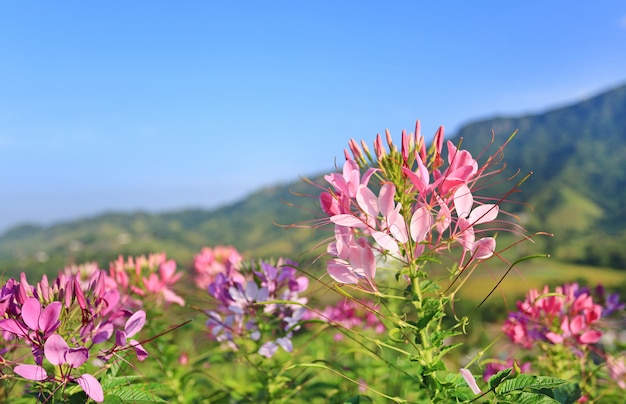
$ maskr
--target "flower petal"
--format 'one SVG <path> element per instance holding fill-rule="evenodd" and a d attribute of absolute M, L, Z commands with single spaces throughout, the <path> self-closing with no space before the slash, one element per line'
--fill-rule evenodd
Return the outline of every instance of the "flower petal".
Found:
<path fill-rule="evenodd" d="M 476 259 L 483 260 L 488 258 L 492 256 L 495 250 L 496 246 L 496 240 L 491 237 L 486 237 L 481 239 L 474 243 L 473 248 L 472 256 Z"/>
<path fill-rule="evenodd" d="M 43 380 L 47 378 L 47 374 L 46 370 L 42 367 L 37 365 L 29 364 L 21 364 L 14 367 L 13 371 L 20 376 L 26 379 L 30 380 L 39 381 Z"/>
<path fill-rule="evenodd" d="M 367 228 L 367 224 L 362 220 L 351 214 L 338 214 L 330 217 L 330 221 L 340 226 L 350 227 L 357 228 L 363 228 L 363 229 Z"/>
<path fill-rule="evenodd" d="M 377 217 L 379 210 L 378 203 L 378 199 L 374 193 L 368 188 L 364 185 L 359 185 L 356 195 L 356 199 L 359 206 L 366 214 L 372 217 Z"/>
<path fill-rule="evenodd" d="M 330 260 L 327 266 L 327 271 L 331 278 L 337 282 L 347 284 L 354 284 L 358 283 L 359 279 L 352 269 L 347 264 L 340 262 L 336 260 Z"/>
<path fill-rule="evenodd" d="M 410 224 L 410 232 L 413 239 L 417 244 L 424 241 L 429 232 L 432 225 L 432 217 L 426 207 L 421 207 L 413 213 Z"/>
<path fill-rule="evenodd" d="M 381 186 L 379 193 L 378 202 L 380 212 L 385 216 L 389 216 L 395 206 L 394 203 L 395 190 L 396 190 L 395 186 L 391 183 L 386 183 Z"/>
<path fill-rule="evenodd" d="M 499 210 L 498 206 L 494 204 L 486 204 L 475 207 L 469 215 L 468 220 L 472 226 L 493 221 L 497 217 Z"/>
<path fill-rule="evenodd" d="M 468 369 L 463 368 L 459 370 L 461 374 L 464 379 L 474 394 L 480 394 L 481 392 L 480 388 L 478 386 L 474 377 Z"/>
<path fill-rule="evenodd" d="M 463 184 L 455 191 L 454 196 L 454 203 L 458 218 L 467 218 L 472 210 L 473 201 L 473 197 L 469 188 L 464 184 Z"/>
<path fill-rule="evenodd" d="M 258 353 L 263 356 L 269 358 L 271 358 L 276 352 L 279 346 L 275 343 L 270 341 L 265 343 L 259 348 Z"/>
<path fill-rule="evenodd" d="M 129 343 L 134 349 L 137 357 L 139 361 L 143 361 L 145 359 L 149 356 L 149 354 L 137 340 L 131 339 Z"/>
<path fill-rule="evenodd" d="M 69 347 L 65 340 L 61 336 L 57 334 L 53 334 L 49 336 L 44 345 L 44 354 L 47 360 L 54 365 L 58 365 L 66 363 L 65 354 L 69 351 Z"/>
<path fill-rule="evenodd" d="M 388 251 L 393 254 L 399 252 L 399 248 L 398 244 L 396 240 L 386 233 L 381 232 L 377 231 L 372 233 L 372 236 L 377 243 L 384 249 Z"/>
<path fill-rule="evenodd" d="M 286 352 L 292 352 L 293 350 L 292 340 L 286 337 L 282 337 L 277 339 L 276 342 L 279 346 L 283 348 Z"/>
<path fill-rule="evenodd" d="M 39 319 L 41 312 L 41 304 L 38 299 L 33 297 L 28 297 L 25 301 L 22 306 L 22 318 L 27 326 L 32 330 L 39 330 Z"/>
<path fill-rule="evenodd" d="M 60 313 L 62 309 L 62 303 L 57 301 L 47 304 L 47 307 L 43 310 L 39 319 L 39 330 L 42 330 L 46 334 L 50 332 L 54 332 L 60 324 L 59 319 Z"/>
<path fill-rule="evenodd" d="M 28 335 L 28 331 L 24 325 L 20 322 L 18 322 L 14 319 L 6 319 L 4 320 L 0 320 L 0 329 L 14 334 L 19 337 L 23 337 Z"/>
<path fill-rule="evenodd" d="M 146 314 L 144 310 L 139 310 L 133 314 L 127 321 L 125 325 L 125 332 L 127 337 L 132 337 L 142 329 L 145 323 L 146 318 Z"/>
<path fill-rule="evenodd" d="M 97 402 L 104 402 L 104 397 L 103 390 L 100 384 L 97 379 L 93 376 L 89 374 L 83 374 L 83 375 L 75 379 L 80 386 L 90 398 Z"/>
<path fill-rule="evenodd" d="M 87 361 L 89 354 L 87 348 L 81 347 L 82 348 L 69 349 L 65 356 L 66 362 L 73 368 L 77 368 Z"/>

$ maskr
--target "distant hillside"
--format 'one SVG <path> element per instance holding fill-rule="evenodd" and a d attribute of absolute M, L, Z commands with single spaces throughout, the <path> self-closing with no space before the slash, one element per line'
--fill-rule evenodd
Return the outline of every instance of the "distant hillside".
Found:
<path fill-rule="evenodd" d="M 623 247 L 626 241 L 626 85 L 576 104 L 544 113 L 516 118 L 498 118 L 473 123 L 462 128 L 457 137 L 463 137 L 463 147 L 478 154 L 491 137 L 491 129 L 496 133 L 495 145 L 499 145 L 517 128 L 519 132 L 505 152 L 505 157 L 510 173 L 519 169 L 524 174 L 533 170 L 533 175 L 522 187 L 521 199 L 529 202 L 535 207 L 529 227 L 553 232 L 555 236 L 549 243 L 549 249 L 559 259 L 626 268 L 626 254 Z"/>
<path fill-rule="evenodd" d="M 556 235 L 538 247 L 551 253 L 556 259 L 626 269 L 626 176 L 626 85 L 576 104 L 535 115 L 513 118 L 498 118 L 472 123 L 462 128 L 457 136 L 463 138 L 463 146 L 477 156 L 490 141 L 492 130 L 496 133 L 495 145 L 501 144 L 517 128 L 519 133 L 506 150 L 505 158 L 510 173 L 519 169 L 523 173 L 533 170 L 534 174 L 522 187 L 521 199 L 536 207 L 527 225 L 530 229 L 552 232 Z M 304 222 L 316 217 L 317 188 L 298 180 L 294 183 L 265 188 L 234 204 L 213 210 L 188 210 L 164 214 L 130 213 L 112 213 L 43 228 L 30 225 L 13 228 L 0 237 L 0 270 L 8 274 L 15 274 L 27 268 L 32 272 L 54 273 L 68 263 L 96 260 L 103 266 L 119 254 L 124 255 L 163 251 L 182 264 L 188 264 L 201 247 L 220 244 L 230 244 L 252 257 L 286 256 L 308 262 L 321 251 L 312 249 L 320 240 L 331 235 L 327 232 L 277 226 Z M 508 204 L 503 208 L 520 212 L 520 205 Z M 311 197 L 300 197 L 295 194 L 307 194 Z M 500 193 L 508 189 L 500 186 Z"/>
<path fill-rule="evenodd" d="M 46 227 L 27 225 L 14 228 L 0 236 L 0 271 L 13 275 L 25 270 L 38 273 L 55 273 L 68 264 L 95 261 L 104 266 L 119 255 L 135 255 L 163 251 L 182 264 L 189 264 L 203 246 L 232 245 L 250 257 L 272 257 L 283 256 L 311 261 L 316 254 L 313 250 L 317 240 L 330 234 L 303 228 L 286 228 L 290 224 L 307 222 L 315 216 L 312 212 L 316 207 L 315 187 L 302 181 L 291 184 L 267 187 L 234 204 L 213 210 L 187 210 L 162 214 L 134 213 L 110 213 Z"/>

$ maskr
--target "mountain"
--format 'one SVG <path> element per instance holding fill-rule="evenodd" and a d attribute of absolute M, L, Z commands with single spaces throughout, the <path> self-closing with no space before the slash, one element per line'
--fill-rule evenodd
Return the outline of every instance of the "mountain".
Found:
<path fill-rule="evenodd" d="M 473 123 L 462 128 L 456 137 L 461 138 L 463 146 L 476 154 L 491 140 L 493 130 L 496 135 L 494 145 L 500 145 L 515 129 L 520 130 L 504 153 L 509 175 L 519 169 L 523 175 L 532 170 L 533 174 L 522 186 L 522 199 L 529 202 L 534 208 L 529 226 L 533 230 L 543 230 L 556 234 L 548 243 L 548 248 L 557 258 L 584 263 L 626 268 L 626 260 L 623 246 L 626 241 L 626 84 L 576 104 L 552 110 L 545 113 L 513 118 L 496 118 Z"/>
<path fill-rule="evenodd" d="M 508 173 L 533 171 L 533 175 L 521 187 L 522 193 L 511 197 L 526 201 L 534 208 L 531 213 L 522 204 L 506 204 L 503 208 L 529 218 L 525 225 L 530 231 L 545 231 L 554 233 L 554 237 L 546 239 L 537 249 L 548 251 L 558 260 L 626 269 L 626 172 L 626 85 L 578 103 L 538 114 L 510 118 L 502 117 L 475 122 L 464 126 L 453 140 L 478 157 L 495 132 L 494 148 L 506 140 L 515 129 L 520 131 L 504 151 Z M 316 217 L 318 188 L 304 181 L 267 187 L 234 204 L 213 210 L 187 210 L 162 214 L 134 213 L 111 213 L 46 227 L 29 225 L 13 228 L 0 236 L 0 271 L 12 276 L 23 270 L 40 273 L 54 273 L 67 264 L 95 261 L 104 267 L 119 254 L 132 255 L 163 251 L 182 264 L 189 264 L 202 247 L 222 244 L 233 245 L 249 257 L 285 256 L 307 263 L 324 251 L 314 247 L 331 233 L 307 228 L 285 228 L 290 224 L 307 222 Z M 494 192 L 503 194 L 511 187 L 511 183 L 495 185 Z M 321 177 L 315 180 L 322 185 Z"/>
<path fill-rule="evenodd" d="M 314 216 L 313 212 L 317 200 L 316 187 L 301 180 L 291 184 L 279 185 L 265 188 L 236 203 L 213 210 L 203 210 L 199 209 L 159 214 L 151 214 L 143 212 L 125 213 L 108 213 L 92 217 L 45 227 L 26 225 L 13 228 L 0 236 L 0 272 L 14 276 L 25 270 L 34 273 L 55 273 L 66 265 L 95 261 L 104 268 L 119 255 L 136 255 L 165 251 L 169 257 L 182 264 L 189 264 L 203 246 L 232 245 L 249 257 L 265 258 L 282 256 L 310 261 L 319 253 L 313 249 L 320 238 L 328 237 L 329 233 L 317 232 L 311 228 L 296 228 L 288 226 L 298 223 L 306 225 Z"/>

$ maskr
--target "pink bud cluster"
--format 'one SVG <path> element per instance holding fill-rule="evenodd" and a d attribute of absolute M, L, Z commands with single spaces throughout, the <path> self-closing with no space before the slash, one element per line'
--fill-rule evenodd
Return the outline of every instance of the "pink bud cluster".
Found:
<path fill-rule="evenodd" d="M 218 273 L 228 273 L 239 265 L 242 260 L 240 253 L 233 246 L 216 246 L 212 248 L 208 247 L 202 248 L 201 252 L 194 257 L 194 279 L 197 286 L 202 289 L 206 289 L 214 280 Z"/>
<path fill-rule="evenodd" d="M 484 176 L 491 160 L 481 168 L 468 151 L 459 149 L 451 142 L 447 141 L 447 166 L 441 155 L 444 142 L 443 127 L 436 133 L 432 148 L 427 152 L 424 139 L 419 132 L 419 121 L 415 133 L 403 132 L 400 151 L 392 142 L 391 135 L 387 132 L 387 151 L 379 134 L 374 143 L 375 157 L 364 144 L 351 140 L 349 144 L 352 155 L 347 151 L 342 173 L 334 173 L 324 176 L 331 187 L 320 194 L 321 207 L 335 227 L 335 241 L 329 244 L 327 251 L 332 258 L 328 264 L 328 273 L 338 283 L 357 284 L 366 289 L 375 290 L 376 256 L 389 255 L 401 260 L 406 264 L 414 263 L 422 254 L 445 252 L 451 244 L 458 243 L 463 249 L 461 268 L 476 260 L 483 260 L 492 256 L 497 245 L 493 237 L 476 237 L 482 230 L 475 226 L 496 221 L 499 211 L 498 203 L 476 203 L 472 189 L 478 180 Z"/>
<path fill-rule="evenodd" d="M 355 329 L 363 330 L 368 329 L 372 329 L 375 333 L 380 334 L 386 331 L 385 326 L 375 314 L 379 309 L 376 305 L 363 301 L 357 301 L 349 299 L 343 299 L 333 305 L 325 307 L 322 311 L 312 311 L 308 312 L 307 319 L 318 319 L 328 323 L 332 326 L 350 330 Z M 335 341 L 343 340 L 344 334 L 339 332 L 334 335 Z"/>
<path fill-rule="evenodd" d="M 69 383 L 77 383 L 89 397 L 98 402 L 104 401 L 103 389 L 97 379 L 89 373 L 77 374 L 90 358 L 96 358 L 101 363 L 105 363 L 123 351 L 129 349 L 134 350 L 141 361 L 149 355 L 138 342 L 130 338 L 139 332 L 145 322 L 145 312 L 140 310 L 133 313 L 121 308 L 119 291 L 107 287 L 105 283 L 106 273 L 95 269 L 86 281 L 81 281 L 80 277 L 62 273 L 51 283 L 45 275 L 34 287 L 29 284 L 23 272 L 19 281 L 11 278 L 4 284 L 0 293 L 0 326 L 4 366 L 10 366 L 16 375 L 28 380 L 65 386 Z"/>
<path fill-rule="evenodd" d="M 185 305 L 184 299 L 173 291 L 173 287 L 181 277 L 182 273 L 176 272 L 177 266 L 174 260 L 168 260 L 165 253 L 159 253 L 146 256 L 128 257 L 125 261 L 123 256 L 119 256 L 117 260 L 110 263 L 109 272 L 109 276 L 117 286 L 117 287 L 128 299 L 150 297 L 154 299 L 154 303 L 159 305 L 164 304 L 175 303 L 181 306 Z M 133 299 L 137 304 L 142 305 L 141 300 Z"/>
<path fill-rule="evenodd" d="M 293 333 L 300 328 L 300 324 L 306 312 L 305 304 L 308 300 L 298 295 L 308 288 L 308 280 L 305 276 L 297 277 L 294 263 L 280 259 L 275 265 L 264 261 L 254 262 L 247 267 L 242 264 L 236 267 L 228 267 L 225 272 L 218 273 L 208 288 L 208 292 L 217 304 L 216 308 L 207 312 L 208 318 L 207 325 L 210 331 L 210 337 L 224 343 L 232 349 L 238 349 L 237 340 L 241 338 L 257 341 L 259 347 L 257 352 L 264 357 L 272 357 L 279 347 L 290 353 L 293 348 L 291 340 Z"/>
<path fill-rule="evenodd" d="M 602 335 L 599 322 L 602 316 L 603 306 L 595 302 L 588 289 L 580 287 L 575 283 L 558 286 L 552 293 L 546 285 L 541 293 L 534 289 L 530 290 L 524 301 L 517 302 L 517 312 L 510 313 L 503 329 L 511 341 L 526 348 L 532 347 L 535 342 L 543 341 L 553 344 L 564 344 L 575 348 L 597 343 Z"/>

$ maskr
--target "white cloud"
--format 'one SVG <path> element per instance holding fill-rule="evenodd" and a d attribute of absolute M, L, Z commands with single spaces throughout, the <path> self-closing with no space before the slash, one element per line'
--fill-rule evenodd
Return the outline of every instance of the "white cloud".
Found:
<path fill-rule="evenodd" d="M 625 15 L 621 17 L 619 21 L 619 25 L 622 29 L 626 29 L 626 15 Z"/>

